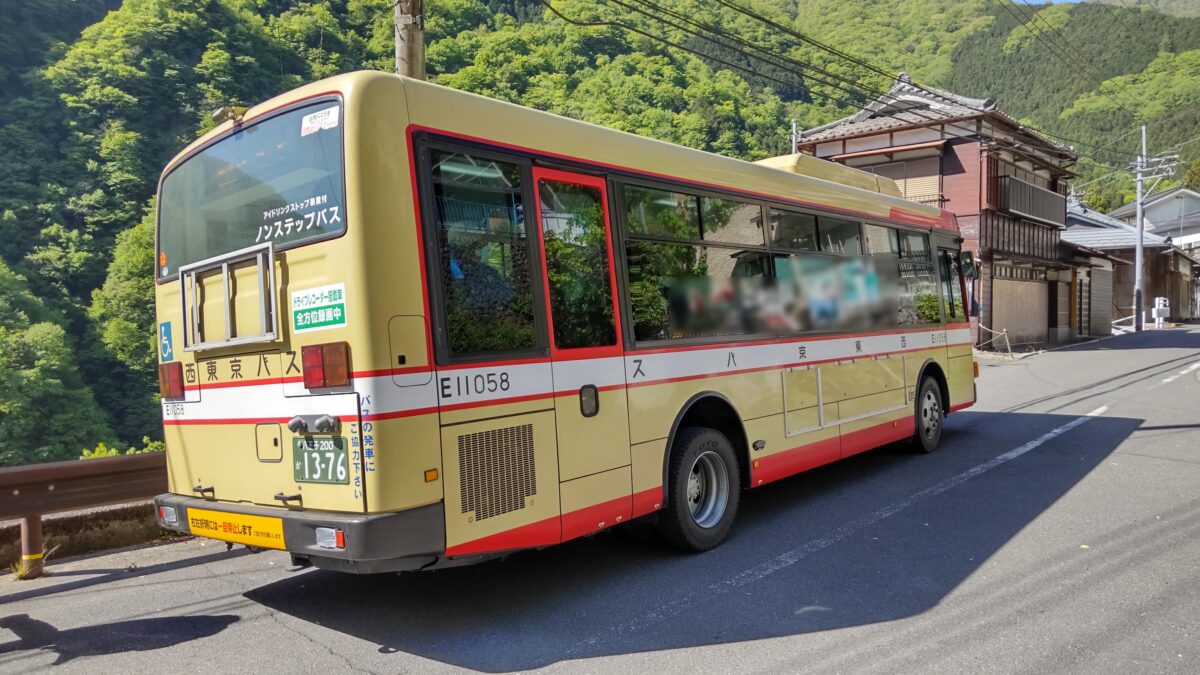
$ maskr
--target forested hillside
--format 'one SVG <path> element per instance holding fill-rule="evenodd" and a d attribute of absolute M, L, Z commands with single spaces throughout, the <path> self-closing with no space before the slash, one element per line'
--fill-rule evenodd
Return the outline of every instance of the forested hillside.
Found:
<path fill-rule="evenodd" d="M 170 156 L 211 124 L 209 114 L 217 106 L 252 104 L 308 81 L 357 68 L 391 69 L 393 44 L 391 0 L 33 0 L 7 3 L 0 17 L 0 199 L 0 465 L 76 457 L 84 446 L 140 444 L 143 437 L 159 438 L 152 300 L 153 195 L 160 169 Z M 1088 176 L 1100 175 L 1128 159 L 1134 136 L 1125 134 L 1138 122 L 1150 122 L 1155 151 L 1200 133 L 1200 45 L 1200 20 L 1099 4 L 1047 7 L 1034 18 L 1028 5 L 971 0 L 554 0 L 552 12 L 537 0 L 426 0 L 429 77 L 439 83 L 678 143 L 749 159 L 787 152 L 789 119 L 806 128 L 850 113 L 890 85 L 890 74 L 904 69 L 923 82 L 971 95 L 997 97 L 1005 110 L 1051 132 L 1080 141 Z M 1120 173 L 1092 185 L 1096 203 L 1119 203 L 1129 184 Z M 1072 66 L 1046 53 L 1045 41 L 1059 39 L 1079 50 Z M 834 55 L 808 36 L 880 66 L 878 72 Z M 1195 159 L 1200 144 L 1190 144 L 1182 152 Z"/>
<path fill-rule="evenodd" d="M 1105 211 L 1132 199 L 1133 182 L 1127 173 L 1111 173 L 1131 163 L 1138 151 L 1139 135 L 1131 132 L 1140 124 L 1147 123 L 1150 153 L 1156 153 L 1200 134 L 1200 18 L 1180 18 L 1151 11 L 1091 3 L 1045 7 L 1035 14 L 1027 7 L 1008 5 L 986 29 L 976 33 L 955 48 L 951 75 L 944 83 L 950 90 L 973 96 L 994 96 L 1009 114 L 1076 142 L 1077 150 L 1087 158 L 1081 165 L 1080 185 L 1104 174 L 1110 177 L 1087 186 L 1089 200 Z M 1180 150 L 1186 160 L 1200 159 L 1200 143 L 1192 143 Z"/>

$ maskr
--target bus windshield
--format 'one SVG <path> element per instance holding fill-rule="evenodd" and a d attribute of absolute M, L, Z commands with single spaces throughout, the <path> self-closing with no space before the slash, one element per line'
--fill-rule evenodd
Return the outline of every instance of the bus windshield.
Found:
<path fill-rule="evenodd" d="M 166 176 L 161 189 L 157 267 L 159 280 L 177 273 L 181 266 L 270 241 L 279 249 L 341 235 L 345 230 L 341 119 L 342 103 L 328 100 L 286 112 L 250 125 L 194 154 Z"/>

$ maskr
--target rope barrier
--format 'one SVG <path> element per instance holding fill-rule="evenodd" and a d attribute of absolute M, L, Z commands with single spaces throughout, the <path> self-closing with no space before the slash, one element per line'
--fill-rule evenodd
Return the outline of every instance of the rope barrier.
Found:
<path fill-rule="evenodd" d="M 991 334 L 997 336 L 979 344 L 978 346 L 982 347 L 1003 338 L 1006 350 L 1010 359 L 1013 358 L 1009 336 L 1006 328 L 998 332 L 991 329 L 979 323 L 978 327 L 982 330 L 986 331 Z"/>

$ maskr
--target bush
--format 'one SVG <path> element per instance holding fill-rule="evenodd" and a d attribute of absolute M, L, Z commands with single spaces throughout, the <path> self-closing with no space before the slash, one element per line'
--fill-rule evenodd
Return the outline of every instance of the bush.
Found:
<path fill-rule="evenodd" d="M 79 459 L 83 460 L 124 455 L 142 454 L 165 451 L 165 446 L 164 441 L 152 440 L 148 437 L 143 437 L 143 445 L 141 448 L 131 447 L 122 452 L 119 447 L 115 446 L 111 447 L 102 442 L 92 449 L 83 448 Z"/>

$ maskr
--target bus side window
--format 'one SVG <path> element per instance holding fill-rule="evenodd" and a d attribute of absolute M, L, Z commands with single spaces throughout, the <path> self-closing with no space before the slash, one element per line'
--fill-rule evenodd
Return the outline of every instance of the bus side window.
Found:
<path fill-rule="evenodd" d="M 940 276 L 943 287 L 942 301 L 944 314 L 947 321 L 960 321 L 966 319 L 963 302 L 961 287 L 961 273 L 957 256 L 955 252 L 947 249 L 940 249 Z"/>
<path fill-rule="evenodd" d="M 530 279 L 531 257 L 526 233 L 522 200 L 521 167 L 517 164 L 455 151 L 433 149 L 431 153 L 432 181 L 436 211 L 435 234 L 438 240 L 445 326 L 450 355 L 457 356 L 495 352 L 529 351 L 537 347 Z"/>

